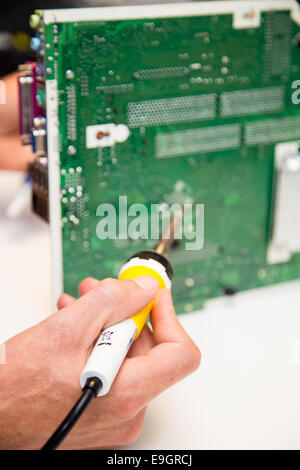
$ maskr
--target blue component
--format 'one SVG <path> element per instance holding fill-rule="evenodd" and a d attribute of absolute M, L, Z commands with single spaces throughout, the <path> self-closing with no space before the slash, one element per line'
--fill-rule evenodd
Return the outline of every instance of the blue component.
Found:
<path fill-rule="evenodd" d="M 35 141 L 33 133 L 33 131 L 31 131 L 30 134 L 30 140 L 32 148 L 32 152 L 35 153 Z"/>
<path fill-rule="evenodd" d="M 41 39 L 38 37 L 32 37 L 30 44 L 31 49 L 35 52 L 39 52 L 41 45 Z"/>
<path fill-rule="evenodd" d="M 38 61 L 37 64 L 37 74 L 42 77 L 44 76 L 44 63 L 40 61 Z"/>

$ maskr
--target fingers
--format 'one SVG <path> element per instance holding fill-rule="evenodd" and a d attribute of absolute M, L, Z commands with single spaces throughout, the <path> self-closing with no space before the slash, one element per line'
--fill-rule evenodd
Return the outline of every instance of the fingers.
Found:
<path fill-rule="evenodd" d="M 151 323 L 153 330 L 154 337 L 158 343 L 169 342 L 178 342 L 191 341 L 190 338 L 180 323 L 178 318 L 176 315 L 174 308 L 170 291 L 168 289 L 164 289 L 159 292 L 151 313 Z"/>
<path fill-rule="evenodd" d="M 88 277 L 81 281 L 78 288 L 79 294 L 80 296 L 84 295 L 88 292 L 94 288 L 98 285 L 100 281 L 94 278 L 90 277 Z"/>
<path fill-rule="evenodd" d="M 59 298 L 57 302 L 57 306 L 59 310 L 60 310 L 66 307 L 74 302 L 75 302 L 76 299 L 73 297 L 67 294 L 62 294 Z"/>
<path fill-rule="evenodd" d="M 79 284 L 78 292 L 79 290 L 79 295 L 81 296 L 85 294 L 94 288 L 99 282 L 99 280 L 90 277 L 85 279 Z M 59 310 L 60 310 L 66 307 L 71 304 L 76 300 L 74 297 L 64 293 L 59 298 L 57 302 L 57 306 Z"/>
<path fill-rule="evenodd" d="M 69 304 L 59 313 L 61 321 L 63 321 L 65 329 L 70 332 L 69 337 L 73 346 L 77 343 L 77 347 L 85 349 L 89 348 L 102 329 L 108 326 L 123 320 L 139 312 L 155 298 L 159 288 L 157 280 L 151 276 L 142 276 L 134 280 L 125 280 L 105 279 L 98 282 L 94 288 L 85 294 L 79 299 L 74 302 Z M 87 283 L 81 286 L 81 290 L 87 288 Z"/>
<path fill-rule="evenodd" d="M 130 349 L 128 355 L 127 353 L 127 357 L 134 357 L 144 355 L 146 355 L 156 344 L 152 331 L 150 329 L 146 323 L 139 337 L 133 344 Z"/>
<path fill-rule="evenodd" d="M 128 390 L 129 394 L 134 392 L 135 400 L 141 407 L 151 400 L 166 389 L 192 372 L 199 367 L 201 356 L 199 350 L 184 330 L 180 323 L 175 315 L 170 293 L 165 289 L 159 293 L 151 315 L 151 321 L 153 328 L 153 338 L 160 343 L 153 347 L 149 353 L 145 356 L 129 358 L 124 364 L 117 379 L 127 382 L 123 387 Z"/>

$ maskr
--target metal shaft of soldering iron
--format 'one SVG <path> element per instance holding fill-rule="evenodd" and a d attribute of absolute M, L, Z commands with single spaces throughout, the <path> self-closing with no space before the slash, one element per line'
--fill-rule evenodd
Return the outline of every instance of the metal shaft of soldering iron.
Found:
<path fill-rule="evenodd" d="M 174 241 L 176 229 L 179 223 L 179 220 L 181 220 L 181 214 L 173 214 L 173 215 L 170 220 L 170 223 L 164 232 L 161 238 L 154 251 L 159 254 L 163 255 L 167 253 L 172 245 Z"/>

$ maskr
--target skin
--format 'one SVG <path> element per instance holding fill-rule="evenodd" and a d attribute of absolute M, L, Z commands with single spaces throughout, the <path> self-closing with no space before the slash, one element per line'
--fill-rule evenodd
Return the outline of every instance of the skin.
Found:
<path fill-rule="evenodd" d="M 34 156 L 31 150 L 31 145 L 23 146 L 21 143 L 21 139 L 19 131 L 19 104 L 17 80 L 18 73 L 15 72 L 0 79 L 5 85 L 5 95 L 6 97 L 5 104 L 0 103 L 0 168 L 4 170 L 10 170 L 25 171 L 29 162 L 33 160 Z"/>
<path fill-rule="evenodd" d="M 143 289 L 134 280 L 126 281 L 107 279 L 100 281 L 90 278 L 83 280 L 79 287 L 80 300 L 76 300 L 65 293 L 58 301 L 58 311 L 42 322 L 14 337 L 5 344 L 6 364 L 0 364 L 0 449 L 39 449 L 48 439 L 70 410 L 81 394 L 79 378 L 95 342 L 101 330 L 138 312 L 156 297 L 151 316 L 152 331 L 146 326 L 130 350 L 109 393 L 105 396 L 94 400 L 60 447 L 64 449 L 89 449 L 114 447 L 130 443 L 138 437 L 142 429 L 147 404 L 160 393 L 195 370 L 200 365 L 200 352 L 181 326 L 175 314 L 170 293 L 165 289 L 159 292 L 157 281 L 152 277 L 144 276 L 148 282 L 148 289 Z M 34 158 L 29 146 L 22 146 L 18 128 L 18 105 L 17 72 L 3 78 L 6 89 L 6 104 L 0 104 L 0 169 L 25 171 L 28 163 Z"/>
<path fill-rule="evenodd" d="M 138 312 L 156 297 L 151 316 L 152 331 L 146 326 L 138 340 L 134 343 L 117 376 L 108 394 L 93 401 L 60 448 L 65 449 L 89 449 L 114 447 L 130 443 L 138 437 L 142 428 L 147 404 L 156 396 L 198 368 L 200 361 L 200 352 L 180 324 L 175 314 L 170 293 L 166 288 L 158 293 L 158 282 L 150 276 L 143 276 L 138 282 L 144 281 L 146 288 L 142 288 L 135 280 L 125 280 L 105 279 L 101 281 L 90 278 L 83 280 L 79 287 L 80 298 L 76 300 L 65 293 L 58 301 L 58 311 L 42 322 L 14 337 L 6 343 L 6 365 L 0 365 L 1 386 L 0 391 L 0 445 L 2 449 L 38 449 L 44 444 L 69 411 L 81 393 L 79 376 L 101 330 Z"/>

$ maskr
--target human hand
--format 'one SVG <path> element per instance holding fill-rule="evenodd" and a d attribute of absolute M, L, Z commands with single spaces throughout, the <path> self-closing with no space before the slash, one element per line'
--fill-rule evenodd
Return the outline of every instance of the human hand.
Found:
<path fill-rule="evenodd" d="M 14 337 L 6 343 L 7 364 L 0 366 L 1 387 L 0 392 L 0 440 L 2 449 L 28 449 L 41 448 L 64 418 L 81 394 L 79 377 L 101 330 L 138 312 L 157 296 L 151 315 L 152 331 L 146 326 L 128 354 L 108 394 L 93 401 L 60 447 L 67 449 L 86 449 L 118 446 L 134 441 L 141 431 L 148 402 L 163 391 L 196 369 L 200 362 L 200 352 L 181 326 L 174 312 L 170 293 L 166 288 L 158 293 L 158 282 L 150 276 L 143 276 L 137 280 L 149 282 L 146 290 L 133 280 L 121 280 L 107 279 L 100 281 L 90 278 L 83 280 L 79 287 L 81 298 L 77 300 L 65 294 L 57 301 L 60 310 L 37 325 Z"/>
<path fill-rule="evenodd" d="M 25 171 L 29 162 L 33 160 L 34 156 L 31 150 L 31 146 L 23 146 L 21 143 L 21 138 L 19 132 L 19 104 L 17 78 L 18 74 L 15 72 L 1 79 L 2 84 L 1 88 L 5 90 L 5 103 L 0 102 L 0 169 L 11 170 Z"/>

